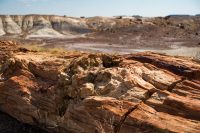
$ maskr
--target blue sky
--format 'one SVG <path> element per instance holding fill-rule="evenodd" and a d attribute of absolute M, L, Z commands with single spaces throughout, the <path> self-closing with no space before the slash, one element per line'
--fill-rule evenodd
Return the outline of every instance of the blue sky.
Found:
<path fill-rule="evenodd" d="M 188 14 L 192 15 L 196 14 L 200 14 L 200 0 L 0 0 L 0 14 L 53 14 L 58 15 L 77 16 L 104 16 L 127 15 L 131 15 L 152 16 L 163 16 L 171 14 Z"/>

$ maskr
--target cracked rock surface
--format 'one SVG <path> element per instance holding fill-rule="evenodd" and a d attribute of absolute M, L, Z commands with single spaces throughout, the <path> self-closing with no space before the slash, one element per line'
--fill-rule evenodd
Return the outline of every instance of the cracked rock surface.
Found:
<path fill-rule="evenodd" d="M 0 84 L 0 110 L 21 122 L 39 127 L 51 133 L 122 133 L 145 132 L 156 132 L 160 133 L 167 132 L 199 133 L 200 129 L 200 64 L 192 59 L 180 57 L 176 57 L 147 52 L 127 55 L 113 55 L 66 52 L 59 53 L 41 52 L 30 51 L 19 47 L 13 42 L 0 41 L 0 59 L 2 60 L 0 69 L 1 73 Z"/>

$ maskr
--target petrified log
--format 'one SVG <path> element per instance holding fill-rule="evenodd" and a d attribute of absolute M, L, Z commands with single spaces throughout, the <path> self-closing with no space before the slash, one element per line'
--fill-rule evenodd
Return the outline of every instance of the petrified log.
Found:
<path fill-rule="evenodd" d="M 125 133 L 142 132 L 175 132 L 196 133 L 200 132 L 200 79 L 199 75 L 200 69 L 200 64 L 190 59 L 179 57 L 175 57 L 153 53 L 141 53 L 130 55 L 123 55 L 117 56 L 111 55 L 80 53 L 74 53 L 70 52 L 62 53 L 34 52 L 24 50 L 20 50 L 17 46 L 14 51 L 5 58 L 1 58 L 5 60 L 1 65 L 0 92 L 0 110 L 6 113 L 24 123 L 37 126 L 46 130 L 51 133 L 57 132 L 58 133 Z M 4 57 L 3 52 L 7 52 L 3 46 L 7 45 L 12 46 L 12 42 L 0 42 L 0 51 Z"/>

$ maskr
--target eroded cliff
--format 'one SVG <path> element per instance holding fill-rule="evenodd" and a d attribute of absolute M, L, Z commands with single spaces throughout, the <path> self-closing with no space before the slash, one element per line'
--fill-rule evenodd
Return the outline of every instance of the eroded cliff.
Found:
<path fill-rule="evenodd" d="M 1 15 L 3 16 L 0 16 L 0 35 L 5 35 L 3 34 L 12 35 L 16 35 L 28 37 L 61 37 L 64 35 L 69 35 L 69 34 L 82 32 L 85 33 L 89 31 L 88 26 L 87 26 L 85 21 L 80 19 L 74 18 L 65 17 L 57 16 L 31 15 L 21 16 L 17 15 L 13 15 L 9 16 L 10 15 L 5 16 Z"/>
<path fill-rule="evenodd" d="M 145 132 L 175 132 L 196 133 L 200 132 L 200 66 L 199 62 L 188 58 L 170 56 L 148 52 L 126 55 L 118 55 L 96 54 L 73 52 L 38 52 L 19 47 L 16 43 L 1 41 L 0 44 L 1 73 L 0 90 L 0 110 L 8 114 L 22 122 L 38 126 L 50 132 L 67 133 L 65 132 L 76 133 L 122 133 Z"/>
<path fill-rule="evenodd" d="M 191 34 L 195 33 L 199 34 L 199 30 L 200 24 L 199 26 L 200 16 L 174 16 L 162 17 L 149 18 L 137 17 L 105 17 L 77 18 L 64 16 L 48 15 L 0 15 L 0 36 L 4 35 L 8 36 L 23 37 L 29 38 L 34 37 L 55 37 L 53 38 L 62 37 L 70 37 L 70 35 L 81 35 L 87 33 L 91 33 L 95 32 L 99 33 L 99 31 L 107 31 L 113 33 L 117 31 L 128 33 L 133 33 L 131 32 L 137 33 L 138 29 L 141 32 L 146 35 L 144 31 L 153 32 L 157 31 L 160 32 L 160 29 L 164 33 L 168 34 L 172 32 L 179 33 L 179 31 L 182 35 L 181 31 L 188 32 Z M 176 29 L 180 29 L 177 32 Z"/>

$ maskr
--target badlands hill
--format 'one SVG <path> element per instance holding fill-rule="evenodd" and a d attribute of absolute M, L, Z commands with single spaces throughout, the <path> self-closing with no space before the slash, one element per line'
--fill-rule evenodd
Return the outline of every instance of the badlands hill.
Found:
<path fill-rule="evenodd" d="M 4 34 L 13 35 L 25 36 L 38 37 L 47 37 L 51 36 L 58 37 L 62 37 L 63 35 L 67 35 L 71 32 L 74 32 L 83 33 L 87 32 L 88 28 L 85 21 L 80 19 L 64 17 L 56 16 L 50 16 L 34 15 L 20 16 L 16 15 L 12 15 L 10 16 L 0 16 L 0 35 L 6 35 Z"/>
<path fill-rule="evenodd" d="M 158 26 L 164 33 L 168 34 L 173 31 L 177 33 L 176 29 L 181 29 L 188 32 L 183 33 L 193 32 L 189 34 L 199 34 L 200 25 L 199 20 L 200 22 L 200 16 L 173 16 L 150 18 L 146 18 L 135 16 L 137 17 L 121 17 L 123 16 L 115 17 L 106 17 L 76 18 L 63 16 L 45 15 L 27 15 L 23 16 L 19 15 L 0 15 L 0 36 L 6 35 L 10 36 L 29 37 L 64 37 L 72 35 L 82 34 L 103 31 L 108 31 L 112 33 L 119 31 L 123 33 L 124 32 L 134 32 L 141 31 L 144 35 L 146 30 L 146 32 L 152 31 L 153 32 L 157 31 L 158 33 L 162 31 L 154 29 Z"/>
<path fill-rule="evenodd" d="M 200 133 L 200 63 L 189 58 L 177 57 L 147 52 L 127 55 L 119 55 L 97 54 L 74 52 L 64 52 L 32 51 L 19 46 L 15 43 L 10 41 L 0 41 L 0 99 L 0 110 L 8 114 L 19 121 L 25 123 L 39 127 L 50 133 L 131 133 L 135 132 L 156 133 L 170 133 L 174 132 L 189 133 Z M 9 129 L 0 127 L 1 132 L 10 133 L 8 129 L 16 130 L 11 127 Z"/>
<path fill-rule="evenodd" d="M 72 34 L 82 34 L 90 32 L 96 30 L 100 30 L 106 28 L 111 28 L 116 26 L 117 25 L 121 25 L 125 24 L 125 20 L 122 20 L 121 23 L 113 18 L 96 17 L 90 18 L 76 18 L 63 16 L 37 15 L 28 15 L 24 16 L 14 15 L 7 16 L 4 15 L 0 16 L 0 35 L 15 35 L 33 37 L 62 37 L 66 35 L 66 36 Z"/>

